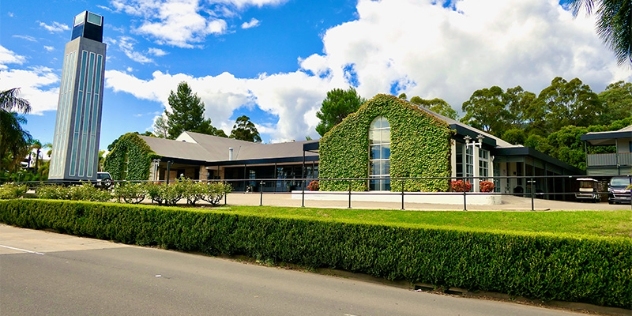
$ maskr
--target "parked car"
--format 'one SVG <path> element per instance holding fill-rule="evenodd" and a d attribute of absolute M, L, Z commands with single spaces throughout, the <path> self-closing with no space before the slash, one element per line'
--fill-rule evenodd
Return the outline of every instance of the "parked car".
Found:
<path fill-rule="evenodd" d="M 95 185 L 96 187 L 101 188 L 108 189 L 112 186 L 113 182 L 111 175 L 107 172 L 98 172 L 97 175 L 97 181 Z"/>
<path fill-rule="evenodd" d="M 599 202 L 600 198 L 598 187 L 598 180 L 591 178 L 578 178 L 578 190 L 575 194 L 576 200 L 581 201 Z"/>
<path fill-rule="evenodd" d="M 632 176 L 616 176 L 612 177 L 608 185 L 608 200 L 609 204 L 622 203 L 628 204 L 631 203 L 632 190 L 628 188 L 632 183 Z"/>

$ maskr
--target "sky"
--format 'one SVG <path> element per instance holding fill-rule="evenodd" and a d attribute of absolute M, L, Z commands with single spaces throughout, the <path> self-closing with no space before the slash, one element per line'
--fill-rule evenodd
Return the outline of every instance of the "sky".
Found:
<path fill-rule="evenodd" d="M 151 131 L 155 119 L 169 109 L 167 98 L 180 82 L 186 81 L 205 104 L 205 116 L 212 120 L 212 124 L 229 134 L 237 116 L 248 115 L 256 126 L 264 143 L 318 139 L 316 114 L 328 90 L 353 86 L 367 100 L 379 93 L 444 99 L 458 112 L 474 91 L 496 85 L 504 89 L 520 86 L 537 94 L 559 76 L 569 80 L 577 77 L 598 93 L 609 84 L 620 80 L 629 81 L 632 73 L 629 65 L 618 66 L 613 54 L 596 35 L 594 17 L 581 13 L 575 18 L 565 5 L 556 0 L 449 0 L 318 0 L 1 0 L 0 5 L 0 90 L 20 87 L 20 96 L 30 101 L 32 107 L 25 129 L 43 143 L 52 143 L 64 48 L 71 36 L 71 24 L 75 15 L 85 10 L 104 16 L 104 41 L 107 45 L 107 53 L 100 148 L 104 149 L 123 133 Z"/>

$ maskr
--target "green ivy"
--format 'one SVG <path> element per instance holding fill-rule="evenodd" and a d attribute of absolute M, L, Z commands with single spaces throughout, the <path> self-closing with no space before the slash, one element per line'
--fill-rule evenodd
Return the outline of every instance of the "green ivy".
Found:
<path fill-rule="evenodd" d="M 390 122 L 391 134 L 390 177 L 395 178 L 403 177 L 412 178 L 423 178 L 436 177 L 436 179 L 427 179 L 419 180 L 409 179 L 403 182 L 404 190 L 408 192 L 419 191 L 427 192 L 448 191 L 448 180 L 440 178 L 451 177 L 450 153 L 452 132 L 446 123 L 411 104 L 393 96 L 380 94 L 362 105 L 358 111 L 350 115 L 324 135 L 320 142 L 320 162 L 319 169 L 321 179 L 369 178 L 369 142 L 368 135 L 371 122 L 378 117 L 383 116 Z M 320 188 L 324 191 L 340 191 L 349 189 L 349 181 L 341 180 L 321 180 Z M 367 181 L 363 180 L 351 182 L 351 189 L 355 191 L 367 191 Z M 402 183 L 394 180 L 391 185 L 392 191 L 402 191 Z"/>
<path fill-rule="evenodd" d="M 159 158 L 151 149 L 143 139 L 141 139 L 137 133 L 128 133 L 121 136 L 113 149 L 107 156 L 104 163 L 104 167 L 105 171 L 109 172 L 114 180 L 148 180 L 152 159 Z"/>

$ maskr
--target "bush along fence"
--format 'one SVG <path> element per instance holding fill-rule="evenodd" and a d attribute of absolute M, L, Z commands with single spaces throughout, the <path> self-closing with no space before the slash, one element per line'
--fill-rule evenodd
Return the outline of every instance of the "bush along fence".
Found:
<path fill-rule="evenodd" d="M 217 206 L 227 193 L 231 193 L 231 185 L 220 182 L 203 182 L 186 179 L 180 179 L 170 184 L 147 182 L 140 183 L 126 182 L 119 182 L 110 190 L 99 189 L 92 184 L 86 182 L 75 185 L 62 185 L 38 184 L 32 197 L 44 199 L 88 201 L 106 202 L 113 200 L 126 203 L 137 204 L 147 199 L 160 205 L 174 205 L 182 200 L 186 200 L 187 204 L 194 205 L 199 201 L 204 201 Z M 13 199 L 27 196 L 28 188 L 27 184 L 6 183 L 0 186 L 0 199 Z"/>
<path fill-rule="evenodd" d="M 574 236 L 531 233 L 502 233 L 403 227 L 369 224 L 239 215 L 221 211 L 201 212 L 190 209 L 167 208 L 163 206 L 26 199 L 0 200 L 0 222 L 21 227 L 37 229 L 52 229 L 65 233 L 140 245 L 153 245 L 169 249 L 200 252 L 213 255 L 242 255 L 279 262 L 292 263 L 316 268 L 327 267 L 368 274 L 392 280 L 429 283 L 445 288 L 456 287 L 472 290 L 492 291 L 536 299 L 583 302 L 629 309 L 632 303 L 632 240 L 624 238 L 572 237 Z"/>

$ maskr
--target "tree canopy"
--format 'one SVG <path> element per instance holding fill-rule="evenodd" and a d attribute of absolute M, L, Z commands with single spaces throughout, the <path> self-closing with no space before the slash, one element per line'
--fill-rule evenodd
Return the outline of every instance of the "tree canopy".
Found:
<path fill-rule="evenodd" d="M 212 135 L 218 135 L 218 130 L 211 125 L 211 120 L 204 118 L 205 109 L 204 104 L 195 92 L 194 94 L 186 82 L 180 82 L 176 92 L 172 91 L 167 99 L 172 111 L 164 111 L 167 118 L 166 126 L 167 130 L 167 138 L 172 139 L 176 139 L 183 131 L 188 131 Z"/>
<path fill-rule="evenodd" d="M 10 169 L 18 164 L 28 152 L 28 149 L 31 142 L 31 134 L 21 126 L 28 122 L 22 114 L 30 113 L 31 108 L 29 102 L 25 99 L 18 97 L 19 89 L 14 88 L 0 92 L 0 170 Z"/>
<path fill-rule="evenodd" d="M 436 98 L 428 100 L 423 99 L 417 96 L 411 98 L 410 102 L 414 104 L 419 105 L 427 109 L 436 113 L 452 119 L 456 120 L 458 116 L 456 111 L 443 99 Z"/>
<path fill-rule="evenodd" d="M 320 121 L 316 128 L 316 130 L 321 137 L 350 114 L 358 110 L 359 108 L 366 100 L 357 94 L 356 90 L 352 87 L 350 87 L 346 90 L 336 88 L 328 92 L 326 98 L 323 100 L 320 111 L 317 112 L 316 116 Z"/>
<path fill-rule="evenodd" d="M 586 9 L 586 14 L 596 14 L 596 29 L 599 36 L 614 53 L 619 64 L 623 64 L 627 62 L 632 62 L 632 1 L 628 0 L 571 0 L 570 4 L 575 16 L 577 15 L 582 7 Z"/>
<path fill-rule="evenodd" d="M 253 142 L 261 142 L 261 138 L 259 133 L 255 125 L 251 122 L 249 116 L 243 115 L 237 118 L 229 137 L 235 139 Z"/>

